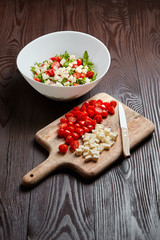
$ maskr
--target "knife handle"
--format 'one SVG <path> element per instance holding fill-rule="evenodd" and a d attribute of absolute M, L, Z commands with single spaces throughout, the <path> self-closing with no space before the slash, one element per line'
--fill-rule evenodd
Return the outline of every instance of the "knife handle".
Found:
<path fill-rule="evenodd" d="M 123 145 L 122 143 L 123 147 L 123 153 L 125 157 L 129 157 L 130 155 L 130 145 L 129 140 L 128 129 L 124 128 L 121 128 L 122 134 L 122 141 Z"/>

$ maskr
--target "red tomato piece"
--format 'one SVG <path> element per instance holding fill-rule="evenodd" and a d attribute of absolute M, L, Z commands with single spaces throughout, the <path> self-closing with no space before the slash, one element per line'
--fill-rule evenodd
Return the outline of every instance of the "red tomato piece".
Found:
<path fill-rule="evenodd" d="M 65 144 L 61 144 L 60 146 L 59 144 L 59 151 L 64 154 L 67 152 L 68 148 L 69 147 Z"/>
<path fill-rule="evenodd" d="M 93 118 L 95 114 L 95 111 L 91 110 L 88 110 L 88 116 L 91 118 Z"/>
<path fill-rule="evenodd" d="M 73 73 L 73 77 L 75 77 L 77 79 L 81 78 L 80 77 L 80 73 Z"/>
<path fill-rule="evenodd" d="M 82 59 L 77 59 L 77 63 L 78 65 L 82 65 Z"/>
<path fill-rule="evenodd" d="M 67 123 L 69 121 L 65 118 L 61 118 L 60 121 L 62 123 Z"/>
<path fill-rule="evenodd" d="M 74 132 L 73 134 L 72 132 L 72 137 L 76 140 L 77 140 L 81 137 L 77 134 L 79 133 Z"/>
<path fill-rule="evenodd" d="M 92 119 L 91 118 L 87 118 L 85 121 L 85 126 L 89 127 L 87 126 L 92 125 Z"/>
<path fill-rule="evenodd" d="M 65 130 L 65 128 L 66 130 L 68 126 L 67 123 L 60 123 L 59 126 L 60 130 L 61 128 Z"/>
<path fill-rule="evenodd" d="M 80 137 L 84 134 L 84 130 L 81 128 L 76 128 L 76 130 L 75 128 L 76 134 L 77 132 Z"/>
<path fill-rule="evenodd" d="M 103 118 L 107 118 L 108 114 L 109 113 L 105 110 L 103 110 L 101 114 Z"/>
<path fill-rule="evenodd" d="M 96 101 L 97 100 L 90 100 L 89 103 L 90 105 L 94 105 Z"/>
<path fill-rule="evenodd" d="M 60 56 L 56 56 L 54 57 L 49 58 L 54 62 L 55 61 L 61 62 L 59 61 L 61 61 L 61 57 Z"/>
<path fill-rule="evenodd" d="M 71 132 L 70 131 L 66 129 L 64 133 L 64 137 L 66 138 L 66 137 L 71 135 Z"/>
<path fill-rule="evenodd" d="M 78 66 L 78 64 L 73 64 L 72 68 L 77 68 Z"/>
<path fill-rule="evenodd" d="M 86 111 L 86 106 L 84 104 L 80 107 L 80 111 L 83 111 L 81 112 Z"/>
<path fill-rule="evenodd" d="M 58 136 L 60 137 L 64 137 L 65 130 L 61 128 L 58 130 Z"/>
<path fill-rule="evenodd" d="M 92 132 L 93 129 L 93 125 L 88 125 L 89 132 Z"/>
<path fill-rule="evenodd" d="M 95 111 L 95 107 L 92 105 L 91 105 L 87 107 L 87 111 L 90 110 Z"/>
<path fill-rule="evenodd" d="M 40 82 L 42 81 L 38 78 L 34 78 L 35 81 Z"/>
<path fill-rule="evenodd" d="M 94 120 L 96 120 L 96 122 L 100 124 L 103 120 L 102 116 L 100 114 L 96 114 L 98 115 L 95 115 Z"/>
<path fill-rule="evenodd" d="M 67 136 L 66 138 L 66 142 L 69 146 L 73 140 L 73 137 L 71 136 Z"/>
<path fill-rule="evenodd" d="M 55 61 L 51 66 L 51 68 L 55 70 L 59 68 L 61 66 L 59 62 L 57 61 Z"/>
<path fill-rule="evenodd" d="M 110 104 L 110 106 L 113 106 L 115 108 L 117 106 L 117 102 L 115 101 L 111 101 Z"/>
<path fill-rule="evenodd" d="M 70 145 L 71 149 L 75 150 L 75 149 L 79 147 L 79 141 L 77 140 L 73 140 L 75 141 L 72 141 Z"/>
<path fill-rule="evenodd" d="M 79 111 L 80 110 L 79 107 L 75 107 L 74 106 L 73 111 Z"/>
<path fill-rule="evenodd" d="M 51 77 L 55 75 L 54 70 L 52 69 L 48 69 L 46 72 L 47 76 L 48 74 L 50 78 Z"/>
<path fill-rule="evenodd" d="M 94 105 L 96 106 L 94 107 L 101 107 L 101 106 L 103 103 L 103 101 L 99 99 L 99 100 L 96 101 Z"/>
<path fill-rule="evenodd" d="M 91 78 L 93 77 L 94 73 L 93 71 L 88 71 L 86 75 L 86 77 Z"/>
<path fill-rule="evenodd" d="M 89 128 L 85 126 L 82 127 L 82 128 L 84 131 L 84 133 L 88 133 L 89 132 Z"/>
<path fill-rule="evenodd" d="M 103 111 L 101 107 L 95 107 L 95 114 L 101 114 L 102 112 Z"/>
<path fill-rule="evenodd" d="M 75 83 L 73 83 L 73 86 L 77 86 L 81 84 Z"/>
<path fill-rule="evenodd" d="M 82 128 L 85 124 L 85 120 L 81 120 L 77 123 L 79 123 Z"/>
<path fill-rule="evenodd" d="M 75 130 L 77 128 L 80 128 L 81 127 L 79 123 L 75 123 L 74 126 Z"/>
<path fill-rule="evenodd" d="M 74 133 L 75 129 L 73 126 L 70 126 L 66 129 L 68 130 L 72 133 L 70 134 Z"/>
<path fill-rule="evenodd" d="M 71 116 L 69 118 L 68 116 L 68 121 L 71 122 L 75 123 L 76 122 L 76 118 Z"/>
<path fill-rule="evenodd" d="M 110 105 L 110 103 L 108 102 L 104 102 L 103 105 L 105 105 L 107 109 L 105 110 L 107 110 Z"/>
<path fill-rule="evenodd" d="M 92 120 L 92 125 L 94 129 L 95 127 L 97 122 L 95 121 L 97 120 Z"/>
<path fill-rule="evenodd" d="M 112 115 L 116 114 L 115 113 L 115 110 L 113 106 L 109 106 L 108 108 L 108 112 Z"/>
<path fill-rule="evenodd" d="M 107 110 L 107 109 L 106 105 L 103 104 L 100 106 L 102 110 Z"/>
<path fill-rule="evenodd" d="M 68 124 L 68 128 L 70 126 L 73 126 L 73 122 L 69 121 L 71 122 L 66 123 Z"/>
<path fill-rule="evenodd" d="M 69 119 L 67 118 L 72 117 L 73 117 L 73 113 L 69 112 L 65 114 L 65 118 Z"/>
<path fill-rule="evenodd" d="M 84 73 L 80 73 L 80 78 L 83 78 L 83 80 L 86 76 L 86 74 Z"/>
<path fill-rule="evenodd" d="M 91 104 L 87 101 L 82 104 L 85 105 L 87 107 Z"/>

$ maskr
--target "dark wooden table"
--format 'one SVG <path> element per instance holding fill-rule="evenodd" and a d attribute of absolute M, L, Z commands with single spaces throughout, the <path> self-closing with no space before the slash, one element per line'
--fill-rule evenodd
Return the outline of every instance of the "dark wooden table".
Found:
<path fill-rule="evenodd" d="M 0 0 L 0 7 L 0 240 L 7 240 L 74 240 L 115 240 L 156 240 L 160 239 L 160 136 L 160 80 L 160 1 L 148 0 L 111 0 L 91 1 L 83 0 L 79 1 L 63 0 L 48 1 Z M 155 124 L 156 129 L 154 134 L 133 151 L 130 158 L 118 161 L 93 181 L 88 181 L 69 170 L 62 170 L 55 173 L 33 189 L 26 189 L 21 186 L 21 177 L 48 157 L 48 153 L 34 141 L 34 137 L 36 132 L 74 107 L 99 92 L 106 92 L 149 119 Z M 86 95 L 73 101 L 63 103 L 50 100 L 44 97 L 37 92 L 26 82 L 18 71 L 16 65 L 16 57 L 21 49 L 32 40 L 42 35 L 60 30 L 74 30 L 88 33 L 100 39 L 108 48 L 111 54 L 112 62 L 109 71 L 100 83 Z"/>

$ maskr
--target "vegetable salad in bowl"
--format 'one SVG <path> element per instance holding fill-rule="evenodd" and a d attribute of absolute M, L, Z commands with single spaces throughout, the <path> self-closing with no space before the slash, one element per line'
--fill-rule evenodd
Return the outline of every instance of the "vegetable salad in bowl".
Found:
<path fill-rule="evenodd" d="M 38 63 L 36 62 L 31 68 L 32 73 L 33 71 L 34 76 L 34 80 L 43 83 L 47 85 L 68 86 L 75 86 L 84 84 L 89 83 L 95 80 L 97 75 L 94 71 L 94 67 L 93 63 L 89 61 L 89 56 L 87 51 L 84 52 L 83 57 L 84 58 L 76 58 L 75 55 L 70 55 L 66 50 L 65 53 L 52 57 L 48 60 L 46 60 L 42 63 Z"/>

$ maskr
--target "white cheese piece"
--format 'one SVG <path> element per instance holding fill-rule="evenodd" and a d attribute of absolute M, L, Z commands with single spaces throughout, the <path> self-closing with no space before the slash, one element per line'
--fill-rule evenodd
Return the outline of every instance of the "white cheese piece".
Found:
<path fill-rule="evenodd" d="M 91 160 L 92 160 L 92 156 L 91 155 L 87 155 L 86 157 L 85 155 L 85 162 L 87 162 Z"/>
<path fill-rule="evenodd" d="M 76 59 L 75 58 L 75 55 L 70 55 L 69 59 L 72 60 Z"/>
<path fill-rule="evenodd" d="M 116 132 L 110 132 L 109 135 L 111 139 L 115 141 L 117 139 L 118 133 Z"/>
<path fill-rule="evenodd" d="M 66 61 L 63 57 L 62 60 L 61 59 L 60 63 L 62 66 Z"/>

